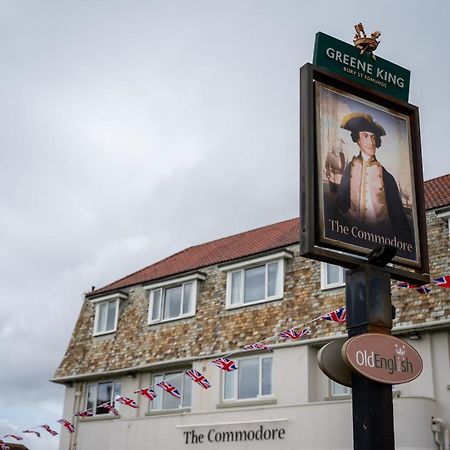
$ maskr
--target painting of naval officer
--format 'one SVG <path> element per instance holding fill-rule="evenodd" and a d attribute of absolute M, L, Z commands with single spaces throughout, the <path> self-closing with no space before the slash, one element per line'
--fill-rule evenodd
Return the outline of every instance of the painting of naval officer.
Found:
<path fill-rule="evenodd" d="M 336 243 L 370 250 L 381 244 L 391 245 L 397 248 L 397 256 L 411 260 L 417 260 L 417 252 L 414 234 L 414 189 L 413 185 L 408 123 L 405 118 L 369 102 L 320 86 L 318 101 L 318 139 L 322 182 L 321 189 L 323 213 L 321 224 L 324 238 Z"/>
<path fill-rule="evenodd" d="M 385 129 L 368 114 L 357 112 L 346 114 L 341 123 L 341 128 L 349 131 L 353 142 L 357 145 L 357 153 L 345 167 L 338 191 L 337 206 L 339 215 L 343 221 L 371 232 L 377 232 L 387 236 L 396 236 L 401 240 L 411 240 L 411 231 L 406 217 L 397 183 L 393 176 L 386 170 L 376 157 L 377 150 L 382 146 L 382 137 L 386 135 Z"/>

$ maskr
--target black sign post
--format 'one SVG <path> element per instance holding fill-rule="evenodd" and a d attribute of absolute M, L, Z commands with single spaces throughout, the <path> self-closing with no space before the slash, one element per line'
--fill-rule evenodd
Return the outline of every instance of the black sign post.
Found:
<path fill-rule="evenodd" d="M 420 285 L 429 283 L 429 277 L 418 108 L 408 103 L 409 71 L 372 55 L 361 55 L 358 50 L 319 32 L 314 57 L 315 65 L 307 64 L 300 70 L 300 209 L 301 213 L 300 256 L 346 267 L 346 292 L 347 326 L 349 338 L 368 333 L 390 335 L 392 327 L 391 278 Z M 354 371 L 351 376 L 354 450 L 391 450 L 395 448 L 392 391 L 392 384 L 375 380 Z M 359 24 L 355 29 L 360 33 L 363 26 Z M 370 138 L 371 144 L 366 145 L 364 140 Z"/>
<path fill-rule="evenodd" d="M 355 336 L 369 332 L 390 333 L 392 326 L 392 320 L 393 316 L 391 298 L 390 275 L 381 268 L 364 264 L 361 267 L 347 272 L 346 281 L 347 326 L 349 338 Z M 351 380 L 352 388 L 353 432 L 354 450 L 389 450 L 394 449 L 394 431 L 392 389 L 391 385 L 379 383 L 354 372 L 353 371 Z"/>

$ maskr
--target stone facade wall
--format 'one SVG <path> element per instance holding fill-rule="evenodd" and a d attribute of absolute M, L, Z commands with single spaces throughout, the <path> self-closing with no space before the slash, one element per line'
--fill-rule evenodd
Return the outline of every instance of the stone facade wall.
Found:
<path fill-rule="evenodd" d="M 141 286 L 134 286 L 129 289 L 128 298 L 120 301 L 119 316 L 117 331 L 108 335 L 93 337 L 95 305 L 87 299 L 84 303 L 66 353 L 54 378 L 91 374 L 146 365 L 176 359 L 205 357 L 215 354 L 229 352 L 274 335 L 285 329 L 304 323 L 340 306 L 345 305 L 345 288 L 320 291 L 320 263 L 299 257 L 298 244 L 285 248 L 295 256 L 286 260 L 285 294 L 284 299 L 230 310 L 225 310 L 226 292 L 226 273 L 213 266 L 200 269 L 207 277 L 205 281 L 199 281 L 195 316 L 165 323 L 148 325 L 148 292 Z M 449 290 L 435 287 L 429 295 L 422 295 L 411 289 L 392 288 L 393 303 L 397 308 L 396 326 L 416 324 L 448 319 L 450 314 Z M 433 277 L 449 273 L 449 239 L 447 222 L 436 218 L 435 212 L 427 212 L 427 223 L 429 235 L 430 271 Z M 311 325 L 312 332 L 310 339 L 334 335 L 345 332 L 345 326 L 320 320 Z"/>

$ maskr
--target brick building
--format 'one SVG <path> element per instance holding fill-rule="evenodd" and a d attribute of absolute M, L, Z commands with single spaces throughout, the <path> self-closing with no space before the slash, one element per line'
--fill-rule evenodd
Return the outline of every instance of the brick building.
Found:
<path fill-rule="evenodd" d="M 315 318 L 345 304 L 343 269 L 299 257 L 299 219 L 293 219 L 186 249 L 108 285 L 87 294 L 66 353 L 52 381 L 65 384 L 64 417 L 73 420 L 77 429 L 73 435 L 62 433 L 60 449 L 107 450 L 156 448 L 181 449 L 190 446 L 218 449 L 235 448 L 257 448 L 310 449 L 352 449 L 351 390 L 329 380 L 317 366 L 317 352 L 326 343 L 346 336 L 345 326 L 319 319 L 311 324 L 311 335 L 299 341 L 273 340 L 273 352 L 242 351 L 243 347 Z M 410 341 L 425 361 L 422 375 L 412 382 L 394 387 L 394 414 L 397 449 L 436 449 L 435 436 L 431 429 L 431 416 L 437 416 L 450 424 L 450 290 L 436 287 L 427 296 L 410 289 L 398 289 L 393 281 L 392 300 L 397 309 L 393 334 Z M 431 277 L 449 274 L 450 175 L 425 182 L 425 193 Z M 167 378 L 182 394 L 178 400 L 154 386 L 157 397 L 151 402 L 134 392 L 157 383 Z M 136 399 L 139 409 L 116 405 L 121 415 L 116 417 L 99 405 L 120 395 Z M 235 351 L 232 357 L 239 365 L 239 370 L 227 373 L 210 364 L 213 359 Z M 203 390 L 183 374 L 192 367 L 203 373 L 211 383 L 211 389 Z M 93 417 L 74 417 L 74 412 L 92 408 Z"/>

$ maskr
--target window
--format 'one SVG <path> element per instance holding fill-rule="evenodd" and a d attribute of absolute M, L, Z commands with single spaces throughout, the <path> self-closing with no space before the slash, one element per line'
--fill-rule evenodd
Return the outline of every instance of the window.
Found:
<path fill-rule="evenodd" d="M 332 380 L 330 380 L 330 385 L 331 397 L 334 398 L 344 397 L 346 398 L 350 396 L 351 396 L 351 388 L 340 384 Z"/>
<path fill-rule="evenodd" d="M 449 237 L 450 239 L 450 211 L 446 210 L 448 211 L 437 212 L 436 210 L 436 217 L 444 221 L 447 221 L 448 228 L 447 229 Z"/>
<path fill-rule="evenodd" d="M 117 328 L 118 317 L 119 301 L 122 298 L 126 298 L 126 296 L 122 294 L 116 294 L 105 297 L 92 300 L 95 304 L 94 336 L 115 332 Z"/>
<path fill-rule="evenodd" d="M 224 373 L 223 394 L 224 401 L 235 400 L 241 400 L 258 399 L 271 396 L 273 392 L 273 375 L 272 364 L 273 358 L 271 357 L 256 357 L 237 359 L 238 370 Z"/>
<path fill-rule="evenodd" d="M 119 409 L 119 404 L 114 404 L 114 400 L 116 397 L 121 395 L 121 382 L 107 381 L 106 382 L 90 383 L 87 386 L 86 409 L 92 410 L 94 415 L 108 414 L 109 410 L 99 405 L 110 402 L 116 409 Z"/>
<path fill-rule="evenodd" d="M 345 285 L 345 269 L 339 266 L 321 262 L 321 289 L 329 289 L 333 288 L 342 287 Z"/>
<path fill-rule="evenodd" d="M 286 252 L 282 252 L 274 255 L 258 258 L 249 262 L 232 264 L 232 265 L 222 267 L 222 270 L 227 271 L 227 307 L 230 308 L 243 306 L 249 304 L 273 300 L 282 298 L 283 294 L 284 274 L 284 258 L 293 256 Z"/>
<path fill-rule="evenodd" d="M 203 280 L 207 278 L 203 275 L 198 274 L 191 276 L 182 278 L 177 281 L 164 282 L 147 287 L 150 291 L 149 314 L 148 320 L 149 324 L 164 321 L 173 320 L 194 315 L 195 311 L 197 292 L 197 280 Z"/>
<path fill-rule="evenodd" d="M 157 389 L 157 396 L 150 404 L 150 410 L 154 411 L 173 410 L 185 408 L 189 408 L 191 405 L 192 379 L 186 376 L 184 371 L 177 371 L 175 372 L 170 372 L 155 374 L 153 377 L 152 385 L 156 386 L 155 390 Z M 166 381 L 176 388 L 181 395 L 181 399 L 176 398 L 167 392 L 158 387 L 156 385 L 162 381 Z"/>

